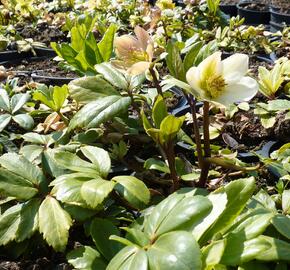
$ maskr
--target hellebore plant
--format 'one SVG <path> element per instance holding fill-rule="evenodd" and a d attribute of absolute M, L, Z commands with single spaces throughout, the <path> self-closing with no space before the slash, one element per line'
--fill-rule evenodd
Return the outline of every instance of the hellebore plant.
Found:
<path fill-rule="evenodd" d="M 126 71 L 129 75 L 134 76 L 139 75 L 149 70 L 155 85 L 159 94 L 162 96 L 162 90 L 159 84 L 157 76 L 155 71 L 153 59 L 154 53 L 154 42 L 150 37 L 147 31 L 137 25 L 134 30 L 136 37 L 129 35 L 124 35 L 120 37 L 115 38 L 114 47 L 115 45 L 115 51 L 117 58 L 116 60 L 112 61 L 113 65 Z"/>
<path fill-rule="evenodd" d="M 149 69 L 153 58 L 153 42 L 150 37 L 148 33 L 142 27 L 136 26 L 134 30 L 136 37 L 129 35 L 124 35 L 115 39 L 115 51 L 117 58 L 113 63 L 119 67 L 121 67 L 127 71 L 131 75 L 138 75 L 144 72 Z"/>
<path fill-rule="evenodd" d="M 203 122 L 204 144 L 204 151 L 202 151 L 201 142 L 196 116 L 195 106 L 195 102 L 192 98 L 188 98 L 191 105 L 193 118 L 195 138 L 197 147 L 198 162 L 201 170 L 199 185 L 205 187 L 210 164 L 210 161 L 214 163 L 214 159 L 210 159 L 211 155 L 210 147 L 209 128 L 209 101 L 222 107 L 226 107 L 235 102 L 247 101 L 254 97 L 258 90 L 258 83 L 253 79 L 247 76 L 245 76 L 248 70 L 249 57 L 244 54 L 235 54 L 221 61 L 221 52 L 216 52 L 204 60 L 196 67 L 191 67 L 186 74 L 186 79 L 191 87 L 190 94 L 204 101 L 204 106 L 203 110 L 204 116 Z"/>

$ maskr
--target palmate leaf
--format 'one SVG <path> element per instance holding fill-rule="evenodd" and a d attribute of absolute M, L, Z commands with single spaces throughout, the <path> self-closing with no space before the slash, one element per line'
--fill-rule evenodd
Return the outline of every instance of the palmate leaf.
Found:
<path fill-rule="evenodd" d="M 231 226 L 235 219 L 241 212 L 252 195 L 255 189 L 255 179 L 252 177 L 249 178 L 241 179 L 232 182 L 225 186 L 225 191 L 227 195 L 227 202 L 225 210 L 220 214 L 218 218 L 215 222 L 203 235 L 200 240 L 202 243 L 212 238 L 214 234 L 219 232 L 224 231 Z M 239 194 L 239 196 L 236 195 Z"/>
<path fill-rule="evenodd" d="M 107 265 L 99 252 L 96 249 L 89 246 L 83 246 L 72 251 L 67 254 L 67 259 L 70 264 L 74 266 L 75 269 L 88 270 L 105 270 Z"/>
<path fill-rule="evenodd" d="M 9 171 L 5 169 L 1 168 L 0 169 L 0 193 L 6 196 L 11 196 L 21 200 L 26 200 L 30 199 L 35 196 L 38 192 L 38 189 L 34 187 L 33 183 L 32 183 L 28 180 Z"/>
<path fill-rule="evenodd" d="M 9 153 L 2 155 L 0 158 L 0 165 L 6 169 L 10 171 L 16 175 L 25 179 L 26 181 L 27 182 L 37 186 L 45 182 L 47 180 L 46 179 L 40 168 L 36 166 L 30 162 L 24 157 L 16 154 L 14 153 Z"/>
<path fill-rule="evenodd" d="M 183 230 L 188 229 L 201 222 L 206 215 L 210 212 L 212 208 L 212 204 L 206 197 L 200 196 L 188 197 L 184 194 L 177 194 L 175 193 L 170 196 L 164 200 L 155 207 L 150 215 L 146 220 L 144 225 L 144 229 L 145 233 L 151 236 L 155 236 L 155 237 L 174 230 Z"/>
<path fill-rule="evenodd" d="M 185 231 L 175 231 L 164 234 L 148 249 L 148 253 L 149 263 L 150 269 L 171 270 L 179 270 L 183 269 L 196 270 L 201 270 L 202 268 L 201 252 L 199 247 L 196 241 L 193 236 L 189 233 Z"/>
<path fill-rule="evenodd" d="M 113 189 L 116 183 L 112 181 L 110 181 L 99 179 L 93 179 L 82 184 L 80 191 L 81 196 L 90 207 L 95 208 L 99 205 L 102 204 L 105 199 L 106 199 Z"/>
<path fill-rule="evenodd" d="M 135 177 L 131 176 L 119 176 L 112 178 L 111 182 L 112 180 L 118 184 L 113 188 L 122 196 L 134 207 L 138 209 L 143 209 L 149 202 L 150 198 L 150 194 L 149 190 L 144 183 Z"/>
<path fill-rule="evenodd" d="M 70 216 L 60 205 L 56 199 L 50 196 L 47 196 L 40 206 L 39 211 L 39 230 L 43 235 L 44 238 L 50 246 L 51 246 L 57 251 L 64 251 L 67 244 L 68 239 L 68 235 L 69 229 L 72 224 L 72 221 Z"/>
<path fill-rule="evenodd" d="M 3 213 L 0 217 L 0 245 L 5 245 L 9 242 L 13 240 L 20 242 L 30 237 L 36 230 L 38 226 L 38 212 L 40 201 L 36 199 L 34 199 L 25 203 L 16 205 L 11 207 Z"/>
<path fill-rule="evenodd" d="M 111 168 L 111 160 L 109 155 L 108 152 L 103 149 L 98 147 L 89 146 L 85 146 L 80 148 L 81 152 L 96 166 L 97 170 L 102 177 L 106 178 Z"/>
<path fill-rule="evenodd" d="M 123 245 L 118 242 L 109 239 L 111 235 L 115 235 L 120 236 L 120 232 L 116 226 L 110 220 L 106 219 L 99 218 L 95 218 L 92 222 L 90 228 L 90 233 L 94 241 L 96 246 L 102 255 L 109 261 L 120 251 L 123 246 Z"/>
<path fill-rule="evenodd" d="M 21 127 L 27 130 L 31 130 L 32 129 L 34 125 L 34 121 L 32 117 L 28 114 L 18 114 L 13 116 L 12 115 L 12 119 Z"/>
<path fill-rule="evenodd" d="M 94 66 L 96 67 L 95 68 L 98 73 L 102 75 L 106 80 L 118 89 L 127 90 L 129 86 L 127 81 L 124 75 L 110 64 L 108 63 L 102 63 Z"/>
<path fill-rule="evenodd" d="M 69 124 L 68 131 L 70 131 L 78 127 L 85 128 L 90 128 L 97 127 L 103 123 L 111 119 L 117 115 L 119 115 L 127 111 L 129 106 L 131 103 L 131 97 L 124 97 L 113 95 L 111 96 L 105 97 L 89 103 L 82 108 L 81 110 L 76 113 Z"/>
<path fill-rule="evenodd" d="M 141 270 L 157 269 L 162 270 L 181 270 L 185 269 L 192 270 L 201 270 L 202 266 L 201 253 L 198 244 L 190 233 L 183 231 L 173 231 L 163 235 L 159 238 L 151 246 L 147 246 L 146 250 L 134 245 L 125 247 L 111 260 L 106 270 L 136 269 Z"/>
<path fill-rule="evenodd" d="M 99 75 L 95 76 L 87 76 L 76 79 L 70 82 L 68 86 L 69 92 L 71 97 L 79 103 L 84 104 L 86 104 L 90 102 L 106 96 L 115 95 L 119 95 L 119 92 L 110 84 Z"/>

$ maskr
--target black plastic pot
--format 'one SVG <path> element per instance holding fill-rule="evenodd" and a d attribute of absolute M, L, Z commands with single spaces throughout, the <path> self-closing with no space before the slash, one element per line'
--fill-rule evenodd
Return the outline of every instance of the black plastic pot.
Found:
<path fill-rule="evenodd" d="M 33 56 L 31 52 L 24 53 L 20 53 L 16 50 L 9 50 L 11 51 L 6 51 L 0 52 L 0 62 L 16 60 L 17 59 L 23 59 L 28 58 Z"/>
<path fill-rule="evenodd" d="M 244 162 L 249 163 L 259 162 L 259 156 L 266 158 L 270 157 L 270 155 L 273 151 L 278 149 L 280 145 L 280 143 L 276 141 L 269 141 L 259 150 L 254 153 L 248 152 L 239 152 L 238 154 L 238 158 Z"/>
<path fill-rule="evenodd" d="M 269 24 L 270 18 L 270 12 L 269 8 L 267 11 L 260 11 L 247 9 L 246 6 L 250 4 L 251 3 L 255 3 L 254 1 L 250 1 L 248 2 L 244 2 L 237 4 L 238 14 L 240 17 L 245 18 L 245 23 L 250 25 Z"/>
<path fill-rule="evenodd" d="M 270 21 L 270 30 L 271 32 L 275 32 L 283 30 L 283 28 L 286 26 L 283 24 L 281 24 Z"/>
<path fill-rule="evenodd" d="M 57 56 L 56 52 L 52 49 L 51 48 L 35 47 L 34 49 L 37 55 L 37 56 L 42 57 L 52 58 Z"/>
<path fill-rule="evenodd" d="M 219 7 L 222 12 L 230 16 L 230 17 L 237 16 L 237 6 L 235 5 L 226 5 L 220 4 Z"/>
<path fill-rule="evenodd" d="M 67 84 L 76 78 L 61 77 L 57 77 L 45 76 L 39 75 L 35 73 L 32 73 L 31 76 L 34 81 L 43 83 L 51 85 L 63 86 L 61 85 Z"/>
<path fill-rule="evenodd" d="M 278 8 L 272 7 L 270 7 L 271 21 L 271 22 L 276 23 L 282 25 L 284 22 L 286 25 L 290 25 L 290 14 L 280 13 Z"/>
<path fill-rule="evenodd" d="M 179 98 L 178 104 L 172 109 L 168 111 L 174 115 L 175 115 L 175 112 L 179 110 L 185 106 L 187 105 L 187 100 L 184 95 L 182 91 L 178 88 L 176 87 L 172 87 L 172 88 L 167 91 L 169 91 L 173 93 L 174 93 L 174 95 L 178 98 Z"/>
<path fill-rule="evenodd" d="M 181 107 L 176 109 L 171 112 L 173 115 L 178 117 L 181 116 L 186 115 L 184 114 L 189 113 L 191 112 L 191 108 L 189 104 L 186 104 L 182 106 Z M 203 106 L 203 102 L 197 102 L 196 104 L 196 108 L 197 110 L 201 107 Z"/>

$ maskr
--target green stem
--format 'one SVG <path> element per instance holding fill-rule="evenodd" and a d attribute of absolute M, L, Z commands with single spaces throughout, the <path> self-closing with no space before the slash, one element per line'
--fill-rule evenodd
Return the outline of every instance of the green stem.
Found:
<path fill-rule="evenodd" d="M 203 166 L 203 159 L 202 148 L 201 139 L 200 135 L 199 130 L 197 119 L 196 106 L 196 102 L 192 95 L 188 96 L 186 95 L 188 101 L 191 109 L 193 124 L 193 130 L 195 139 L 197 156 L 198 161 L 198 165 L 201 170 Z"/>
<path fill-rule="evenodd" d="M 59 110 L 57 113 L 61 119 L 65 124 L 67 127 L 69 125 L 69 121 Z"/>
<path fill-rule="evenodd" d="M 204 144 L 204 159 L 203 166 L 201 172 L 200 178 L 198 184 L 198 186 L 203 187 L 207 186 L 206 185 L 207 180 L 210 166 L 210 163 L 205 160 L 211 156 L 210 143 L 209 124 L 209 102 L 205 101 L 204 103 L 203 110 L 203 124 Z"/>
<path fill-rule="evenodd" d="M 156 76 L 156 74 L 154 70 L 154 66 L 151 66 L 149 69 L 150 72 L 152 76 L 153 80 L 153 82 L 157 90 L 158 94 L 162 96 L 163 98 L 163 94 L 162 89 Z"/>
<path fill-rule="evenodd" d="M 176 170 L 175 164 L 175 160 L 174 145 L 172 141 L 170 142 L 169 142 L 166 148 L 167 149 L 164 149 L 166 154 L 170 171 L 171 176 L 173 183 L 173 191 L 174 191 L 178 190 L 179 186 L 179 179 Z"/>

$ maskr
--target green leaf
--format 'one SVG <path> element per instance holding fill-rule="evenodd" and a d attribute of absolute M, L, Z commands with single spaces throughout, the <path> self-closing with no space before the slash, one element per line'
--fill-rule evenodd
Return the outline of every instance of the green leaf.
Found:
<path fill-rule="evenodd" d="M 96 71 L 102 75 L 105 79 L 107 81 L 114 86 L 119 89 L 126 90 L 128 90 L 128 83 L 125 77 L 121 72 L 116 69 L 109 63 L 100 63 L 102 64 L 95 65 L 95 67 Z"/>
<path fill-rule="evenodd" d="M 18 204 L 11 207 L 3 213 L 0 217 L 0 245 L 5 245 L 12 240 L 16 240 L 17 242 L 21 242 L 28 238 L 32 236 L 32 235 L 36 230 L 38 226 L 38 212 L 40 201 L 35 199 L 22 204 Z"/>
<path fill-rule="evenodd" d="M 113 181 L 110 181 L 98 179 L 96 180 L 91 180 L 84 183 L 81 188 L 81 195 L 82 197 L 90 207 L 95 208 L 99 205 L 103 203 L 103 202 L 108 196 L 114 188 L 115 184 Z"/>
<path fill-rule="evenodd" d="M 111 235 L 115 235 L 120 236 L 120 233 L 118 229 L 110 220 L 106 219 L 99 218 L 95 218 L 92 222 L 90 228 L 90 233 L 92 237 L 97 248 L 104 257 L 109 261 L 120 251 L 123 246 L 119 243 L 111 240 L 109 239 Z"/>
<path fill-rule="evenodd" d="M 114 40 L 115 34 L 117 30 L 117 25 L 113 24 L 111 24 L 105 33 L 102 39 L 98 44 L 98 47 L 103 59 L 104 59 L 104 62 L 108 62 L 110 59 L 112 55 L 113 49 Z"/>
<path fill-rule="evenodd" d="M 9 96 L 6 90 L 5 90 L 1 88 L 0 91 L 0 108 L 7 112 L 10 112 L 10 103 Z"/>
<path fill-rule="evenodd" d="M 2 132 L 9 123 L 11 121 L 12 117 L 10 114 L 4 114 L 0 115 L 0 132 Z"/>
<path fill-rule="evenodd" d="M 202 221 L 212 209 L 212 204 L 206 197 L 200 196 L 186 197 L 186 194 L 179 194 L 175 193 L 170 196 L 157 205 L 146 220 L 144 226 L 144 232 L 151 236 L 155 237 L 174 230 L 185 230 L 192 229 L 194 226 Z"/>
<path fill-rule="evenodd" d="M 270 243 L 265 239 L 260 236 L 256 238 L 247 241 L 243 241 L 246 240 L 239 235 L 234 236 L 236 237 L 232 237 L 226 240 L 227 241 L 227 245 L 224 252 L 223 256 L 220 262 L 222 264 L 234 266 L 237 265 L 254 260 L 259 254 L 263 254 L 268 250 L 271 248 L 271 243 Z"/>
<path fill-rule="evenodd" d="M 274 214 L 268 210 L 260 208 L 261 209 L 256 209 L 252 211 L 241 216 L 240 217 L 238 221 L 228 230 L 228 237 L 230 237 L 235 234 L 240 235 L 240 240 L 244 239 L 245 240 L 249 240 L 262 234 L 270 224 Z"/>
<path fill-rule="evenodd" d="M 136 246 L 127 246 L 120 251 L 110 262 L 106 270 L 122 270 L 129 269 L 148 270 L 148 266 L 147 257 L 144 256 L 144 251 Z"/>
<path fill-rule="evenodd" d="M 121 228 L 127 232 L 126 237 L 131 243 L 134 243 L 140 246 L 146 246 L 150 244 L 150 240 L 148 236 L 142 231 L 138 229 L 134 228 L 130 228 L 126 227 L 127 228 Z"/>
<path fill-rule="evenodd" d="M 154 105 L 152 109 L 152 118 L 156 127 L 159 128 L 162 121 L 166 116 L 168 116 L 167 108 L 165 103 L 162 97 L 163 96 L 158 95 L 155 101 Z"/>
<path fill-rule="evenodd" d="M 275 111 L 290 110 L 290 101 L 286 99 L 281 100 L 277 99 L 276 100 L 272 100 L 268 102 L 268 106 L 267 107 L 269 111 Z"/>
<path fill-rule="evenodd" d="M 1 166 L 22 178 L 24 178 L 27 182 L 37 186 L 38 185 L 46 181 L 45 177 L 40 168 L 36 166 L 30 162 L 24 157 L 16 154 L 14 153 L 9 153 L 2 155 L 0 158 L 0 162 Z"/>
<path fill-rule="evenodd" d="M 261 205 L 267 209 L 275 213 L 277 212 L 276 206 L 275 202 L 267 192 L 262 189 L 258 192 L 258 193 L 253 196 L 253 200 L 254 199 L 261 203 Z"/>
<path fill-rule="evenodd" d="M 76 79 L 70 82 L 68 85 L 69 92 L 71 97 L 79 103 L 86 104 L 92 101 L 94 101 L 100 98 L 113 95 L 119 95 L 119 92 L 110 84 L 99 75 L 95 76 L 87 76 Z"/>
<path fill-rule="evenodd" d="M 166 63 L 171 75 L 177 79 L 182 81 L 186 81 L 185 76 L 185 71 L 184 66 L 182 62 L 182 60 L 180 56 L 180 52 L 178 47 L 176 43 L 170 42 L 167 46 L 166 50 L 168 54 L 167 53 L 166 59 Z"/>
<path fill-rule="evenodd" d="M 224 252 L 226 245 L 226 241 L 224 238 L 223 240 L 215 241 L 210 244 L 204 248 L 202 250 L 203 257 L 204 259 L 204 263 L 206 264 L 207 268 L 204 269 L 213 269 L 210 267 L 212 267 L 219 264 Z"/>
<path fill-rule="evenodd" d="M 72 171 L 81 172 L 86 172 L 92 174 L 99 175 L 99 169 L 96 165 L 86 161 L 80 158 L 75 154 L 65 151 L 67 152 L 61 151 L 63 152 L 59 152 L 55 153 L 54 157 L 56 161 L 59 165 Z"/>
<path fill-rule="evenodd" d="M 144 168 L 148 170 L 157 170 L 166 173 L 170 174 L 170 170 L 166 163 L 163 161 L 152 158 L 150 158 L 146 160 L 144 164 Z"/>
<path fill-rule="evenodd" d="M 165 234 L 158 238 L 156 242 L 148 249 L 147 254 L 149 261 L 149 265 L 150 269 L 171 270 L 179 270 L 183 269 L 194 270 L 201 270 L 202 268 L 201 252 L 197 243 L 191 234 L 187 232 L 183 231 L 173 231 Z"/>
<path fill-rule="evenodd" d="M 71 216 L 64 210 L 61 207 L 57 200 L 52 197 L 47 196 L 44 200 L 40 206 L 39 211 L 39 230 L 43 235 L 44 239 L 46 240 L 49 245 L 53 247 L 55 251 L 64 251 L 67 244 L 69 234 L 68 233 L 69 229 L 72 224 Z"/>
<path fill-rule="evenodd" d="M 11 113 L 13 114 L 22 108 L 25 103 L 30 99 L 30 95 L 27 93 L 23 94 L 17 94 L 13 95 L 10 101 L 11 106 Z"/>
<path fill-rule="evenodd" d="M 32 117 L 30 115 L 26 114 L 20 114 L 12 116 L 12 119 L 21 127 L 27 130 L 31 130 L 32 129 L 34 125 L 34 121 Z"/>
<path fill-rule="evenodd" d="M 274 216 L 272 220 L 272 223 L 279 233 L 280 233 L 287 238 L 290 239 L 290 218 L 288 216 L 280 215 L 282 214 L 278 214 Z"/>
<path fill-rule="evenodd" d="M 75 115 L 70 122 L 69 127 L 69 131 L 77 127 L 81 127 L 90 128 L 97 127 L 101 124 L 127 111 L 129 106 L 131 103 L 131 97 L 122 97 L 113 95 L 107 97 L 101 98 L 96 101 L 91 102 L 86 105 L 77 113 Z"/>
<path fill-rule="evenodd" d="M 35 196 L 38 192 L 38 191 L 30 181 L 15 174 L 5 169 L 1 168 L 0 169 L 0 193 L 6 196 L 11 196 L 21 200 L 27 200 Z"/>
<path fill-rule="evenodd" d="M 19 150 L 19 154 L 23 155 L 23 156 L 31 162 L 36 164 L 40 163 L 40 156 L 44 150 L 44 147 L 39 145 L 25 145 Z"/>
<path fill-rule="evenodd" d="M 185 72 L 187 72 L 194 64 L 195 59 L 197 56 L 200 50 L 204 44 L 202 41 L 199 41 L 194 44 L 185 56 L 184 60 L 184 64 Z"/>
<path fill-rule="evenodd" d="M 55 111 L 60 111 L 68 95 L 68 89 L 67 85 L 63 85 L 62 87 L 56 86 L 54 86 L 53 91 L 53 97 L 54 107 Z"/>
<path fill-rule="evenodd" d="M 173 115 L 169 115 L 163 119 L 160 126 L 160 129 L 164 137 L 166 143 L 167 142 L 171 141 L 174 139 L 181 128 L 183 123 L 185 119 L 185 117 L 180 117 L 178 118 L 173 116 Z"/>
<path fill-rule="evenodd" d="M 16 240 L 17 242 L 21 242 L 30 237 L 31 237 L 38 227 L 38 212 L 40 204 L 40 200 L 38 199 L 32 199 L 22 205 L 21 210 L 19 214 L 20 218 L 20 222 L 19 227 L 16 233 Z"/>
<path fill-rule="evenodd" d="M 262 252 L 258 253 L 257 254 L 255 258 L 258 260 L 265 261 L 278 261 L 280 260 L 290 262 L 290 255 L 289 257 L 290 251 L 290 243 L 277 239 L 271 237 L 265 236 L 262 235 L 257 238 L 261 241 L 266 241 L 269 246 L 267 249 Z"/>
<path fill-rule="evenodd" d="M 235 219 L 241 212 L 252 195 L 255 189 L 255 179 L 252 177 L 249 178 L 241 179 L 233 181 L 225 186 L 225 191 L 227 195 L 227 204 L 225 209 L 213 225 L 201 238 L 201 242 L 204 242 L 212 238 L 214 234 L 219 233 L 224 230 L 225 230 L 232 224 Z M 239 196 L 236 195 L 239 194 Z"/>
<path fill-rule="evenodd" d="M 268 128 L 269 128 L 273 127 L 276 122 L 276 116 L 265 115 L 261 115 L 263 116 L 260 116 L 261 123 L 263 127 L 267 129 Z"/>
<path fill-rule="evenodd" d="M 211 202 L 213 207 L 210 213 L 203 219 L 201 223 L 194 227 L 192 232 L 194 237 L 198 241 L 203 235 L 217 220 L 222 214 L 226 208 L 226 206 L 228 201 L 226 192 L 224 188 L 225 187 L 220 187 L 220 188 L 209 194 L 207 197 L 210 201 Z"/>
<path fill-rule="evenodd" d="M 76 174 L 67 174 L 69 175 L 64 175 L 59 177 L 52 182 L 51 185 L 55 185 L 51 192 L 54 196 L 55 195 L 58 200 L 63 202 L 68 203 L 75 205 L 87 207 L 87 205 L 81 194 L 81 188 L 84 183 L 84 179 L 75 175 Z M 62 181 L 58 183 L 56 181 Z"/>
<path fill-rule="evenodd" d="M 111 168 L 111 160 L 109 155 L 108 152 L 101 148 L 97 147 L 90 146 L 80 147 L 81 152 L 94 164 L 102 177 L 106 178 Z"/>
<path fill-rule="evenodd" d="M 117 182 L 117 185 L 115 185 L 114 189 L 118 191 L 118 193 L 126 199 L 132 206 L 138 208 L 136 209 L 141 209 L 145 207 L 149 202 L 150 198 L 150 194 L 149 190 L 144 183 L 135 177 L 131 176 L 117 176 L 111 180 Z"/>
<path fill-rule="evenodd" d="M 290 214 L 290 190 L 284 190 L 282 194 L 282 208 L 284 213 L 286 214 Z"/>
<path fill-rule="evenodd" d="M 100 254 L 97 250 L 89 246 L 83 246 L 69 252 L 66 257 L 68 261 L 75 269 L 79 269 L 84 270 L 84 269 L 91 270 L 105 270 L 106 268 L 106 264 Z"/>
<path fill-rule="evenodd" d="M 16 234 L 19 227 L 20 221 L 20 213 L 22 206 L 22 204 L 18 204 L 16 205 L 11 207 L 7 210 L 1 215 L 0 216 L 0 245 L 5 245 L 16 238 Z"/>

